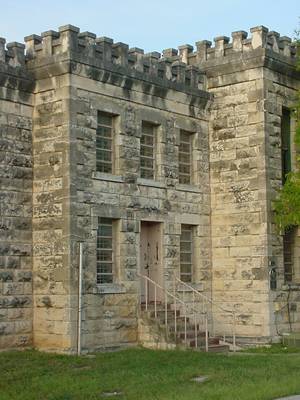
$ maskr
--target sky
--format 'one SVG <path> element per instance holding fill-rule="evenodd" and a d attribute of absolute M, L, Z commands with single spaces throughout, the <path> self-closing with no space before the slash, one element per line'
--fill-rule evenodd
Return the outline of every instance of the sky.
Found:
<path fill-rule="evenodd" d="M 16 41 L 23 42 L 23 37 L 34 33 L 39 34 L 50 29 L 56 30 L 62 25 L 71 24 L 79 27 L 81 31 L 89 31 L 95 33 L 97 37 L 106 36 L 114 39 L 114 41 L 127 43 L 131 47 L 139 47 L 149 51 L 160 51 L 166 48 L 176 48 L 180 45 L 187 44 L 194 45 L 197 40 L 211 40 L 215 37 L 221 35 L 230 36 L 232 31 L 243 30 L 250 34 L 250 28 L 259 25 L 264 25 L 271 30 L 277 31 L 283 36 L 294 36 L 294 30 L 300 28 L 300 0 L 196 0 L 104 0 L 42 0 L 38 1 L 30 0 L 0 0 L 0 37 L 6 38 L 7 42 Z"/>

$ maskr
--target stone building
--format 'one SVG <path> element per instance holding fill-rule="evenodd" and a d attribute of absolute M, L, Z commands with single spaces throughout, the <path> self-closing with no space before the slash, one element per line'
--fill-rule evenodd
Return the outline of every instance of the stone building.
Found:
<path fill-rule="evenodd" d="M 290 39 L 262 26 L 252 28 L 250 39 L 244 31 L 232 32 L 232 41 L 224 36 L 215 38 L 215 47 L 208 41 L 196 42 L 196 49 L 189 45 L 146 54 L 139 48 L 129 49 L 128 45 L 66 25 L 52 31 L 26 37 L 24 43 L 7 43 L 0 37 L 0 214 L 0 349 L 30 346 L 46 350 L 75 352 L 79 346 L 85 351 L 139 344 L 160 346 L 165 340 L 148 318 L 142 318 L 140 303 L 160 304 L 177 301 L 181 314 L 184 301 L 191 304 L 196 291 L 200 294 L 192 304 L 211 304 L 209 326 L 217 336 L 224 333 L 231 337 L 234 323 L 237 341 L 270 342 L 285 332 L 300 330 L 300 277 L 299 236 L 296 228 L 286 234 L 278 233 L 273 223 L 272 202 L 295 158 L 292 137 L 296 126 L 290 110 L 299 89 L 299 74 L 296 70 L 296 50 Z M 79 264 L 83 268 L 80 281 Z"/>

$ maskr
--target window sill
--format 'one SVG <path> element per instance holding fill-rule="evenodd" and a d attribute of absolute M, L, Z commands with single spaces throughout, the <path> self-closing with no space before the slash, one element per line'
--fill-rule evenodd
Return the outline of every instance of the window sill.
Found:
<path fill-rule="evenodd" d="M 204 286 L 202 282 L 197 282 L 199 283 L 186 283 L 194 289 L 200 292 L 203 292 L 204 290 Z M 179 284 L 177 288 L 178 292 L 192 292 L 192 290 L 184 285 L 185 284 Z"/>
<path fill-rule="evenodd" d="M 126 289 L 123 285 L 119 284 L 97 284 L 94 290 L 95 290 L 95 294 L 119 294 L 126 293 Z"/>
<path fill-rule="evenodd" d="M 144 186 L 147 186 L 159 188 L 166 188 L 166 186 L 164 182 L 153 180 L 152 179 L 138 178 L 137 180 L 137 184 Z"/>
<path fill-rule="evenodd" d="M 289 290 L 300 291 L 300 283 L 288 283 L 290 284 L 285 284 L 282 286 L 282 290 L 287 291 Z"/>
<path fill-rule="evenodd" d="M 124 178 L 122 176 L 106 173 L 95 171 L 92 174 L 92 178 L 95 179 L 104 181 L 115 182 L 121 183 L 124 182 Z"/>
<path fill-rule="evenodd" d="M 175 188 L 176 190 L 190 192 L 197 193 L 201 193 L 201 190 L 197 187 L 199 186 L 194 185 L 182 184 L 177 184 Z"/>

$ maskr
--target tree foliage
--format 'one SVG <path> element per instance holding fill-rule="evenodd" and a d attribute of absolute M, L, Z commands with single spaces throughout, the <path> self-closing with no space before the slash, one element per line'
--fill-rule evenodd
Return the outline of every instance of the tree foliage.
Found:
<path fill-rule="evenodd" d="M 280 190 L 278 198 L 274 201 L 275 221 L 280 231 L 285 231 L 294 226 L 300 226 L 300 156 L 299 152 L 300 146 L 300 90 L 298 93 L 298 97 L 292 111 L 296 121 L 296 130 L 294 138 L 294 141 L 296 149 L 295 169 L 287 175 L 286 180 L 281 190 Z M 300 72 L 300 47 L 299 30 L 297 34 L 296 46 L 297 50 L 297 68 Z"/>

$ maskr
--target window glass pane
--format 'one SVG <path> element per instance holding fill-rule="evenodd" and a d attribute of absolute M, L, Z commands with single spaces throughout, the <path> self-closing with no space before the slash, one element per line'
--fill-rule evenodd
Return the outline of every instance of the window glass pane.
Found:
<path fill-rule="evenodd" d="M 141 177 L 145 179 L 153 179 L 154 175 L 152 170 L 149 170 L 141 169 Z"/>
<path fill-rule="evenodd" d="M 191 242 L 187 241 L 189 242 L 185 242 L 181 241 L 181 251 L 184 252 L 191 252 Z"/>
<path fill-rule="evenodd" d="M 109 162 L 108 164 L 102 163 L 98 163 L 96 164 L 97 168 L 97 171 L 101 172 L 110 173 L 112 172 L 111 165 Z"/>
<path fill-rule="evenodd" d="M 153 135 L 154 124 L 152 124 L 147 122 L 143 122 L 142 125 L 142 132 L 145 134 L 147 134 L 151 136 Z"/>
<path fill-rule="evenodd" d="M 96 146 L 100 149 L 104 149 L 111 150 L 112 146 L 112 142 L 111 139 L 104 138 L 100 137 L 97 137 L 96 142 Z"/>
<path fill-rule="evenodd" d="M 190 166 L 188 165 L 181 165 L 179 171 L 183 177 L 188 177 L 189 179 L 190 175 L 189 173 L 190 171 Z"/>
<path fill-rule="evenodd" d="M 192 260 L 191 255 L 190 253 L 185 253 L 181 252 L 180 257 L 180 261 L 186 263 L 191 263 Z"/>
<path fill-rule="evenodd" d="M 153 171 L 153 159 L 145 158 L 141 158 L 141 166 L 142 168 L 146 168 L 151 170 L 152 173 Z"/>
<path fill-rule="evenodd" d="M 111 249 L 112 242 L 112 238 L 110 238 L 98 237 L 97 243 L 97 247 L 99 248 L 106 249 Z"/>
<path fill-rule="evenodd" d="M 102 273 L 106 273 L 104 274 L 108 273 L 112 274 L 112 264 L 106 263 L 98 263 L 97 266 L 97 273 L 101 274 Z"/>
<path fill-rule="evenodd" d="M 112 261 L 112 250 L 104 250 L 102 249 L 97 251 L 97 257 L 98 261 Z"/>
<path fill-rule="evenodd" d="M 190 152 L 190 145 L 189 141 L 188 143 L 181 142 L 180 147 L 181 152 L 181 156 L 183 156 L 185 152 L 186 153 L 188 154 L 185 156 L 189 156 Z"/>
<path fill-rule="evenodd" d="M 106 225 L 103 223 L 101 223 L 98 228 L 99 235 L 104 236 L 111 236 L 112 234 L 112 225 L 110 224 L 111 225 Z"/>
<path fill-rule="evenodd" d="M 97 129 L 97 133 L 99 136 L 100 137 L 107 138 L 111 138 L 112 136 L 112 129 L 111 127 L 107 127 L 99 125 L 98 125 Z"/>
<path fill-rule="evenodd" d="M 190 184 L 190 177 L 189 175 L 187 176 L 182 175 L 180 181 L 181 184 Z"/>
<path fill-rule="evenodd" d="M 150 157 L 152 160 L 153 156 L 153 147 L 152 147 L 145 146 L 141 147 L 141 156 L 143 156 Z"/>
<path fill-rule="evenodd" d="M 106 113 L 100 112 L 98 114 L 98 124 L 101 125 L 108 126 L 112 126 L 112 116 Z"/>
<path fill-rule="evenodd" d="M 186 283 L 191 282 L 192 282 L 192 278 L 191 274 L 181 274 L 181 280 L 184 282 L 188 282 Z"/>
<path fill-rule="evenodd" d="M 153 146 L 154 140 L 153 136 L 151 134 L 151 136 L 143 134 L 141 137 L 141 144 L 152 146 Z"/>
<path fill-rule="evenodd" d="M 99 274 L 97 277 L 97 283 L 104 284 L 113 283 L 113 276 L 110 274 Z"/>
<path fill-rule="evenodd" d="M 181 263 L 181 274 L 191 274 L 191 264 L 185 264 Z"/>
<path fill-rule="evenodd" d="M 191 229 L 188 228 L 186 231 L 186 228 L 182 228 L 181 233 L 181 241 L 191 241 L 192 233 Z"/>

